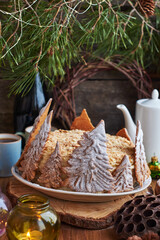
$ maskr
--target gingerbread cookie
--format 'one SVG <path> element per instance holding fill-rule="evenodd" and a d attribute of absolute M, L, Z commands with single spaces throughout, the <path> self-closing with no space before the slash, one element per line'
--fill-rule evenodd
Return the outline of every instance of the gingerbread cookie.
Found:
<path fill-rule="evenodd" d="M 91 122 L 90 118 L 89 118 L 87 113 L 86 110 L 87 109 L 83 109 L 81 114 L 80 116 L 75 118 L 72 124 L 70 129 L 73 130 L 73 129 L 77 129 L 81 130 L 90 131 L 94 129 L 94 127 Z"/>
<path fill-rule="evenodd" d="M 116 136 L 120 136 L 125 138 L 130 141 L 132 141 L 130 137 L 126 128 L 123 128 L 119 130 L 116 134 Z"/>
<path fill-rule="evenodd" d="M 24 149 L 20 158 L 16 164 L 18 167 L 20 162 L 23 158 L 25 153 L 26 153 L 32 142 L 35 138 L 38 133 L 39 133 L 40 129 L 46 118 L 52 101 L 52 99 L 50 98 L 46 105 L 41 109 L 39 114 L 37 118 L 35 119 L 34 123 L 33 128 L 27 141 L 25 145 Z"/>
<path fill-rule="evenodd" d="M 41 174 L 39 178 L 38 177 L 38 182 L 42 185 L 49 188 L 60 188 L 62 184 L 61 174 L 62 164 L 62 159 L 59 147 L 59 145 L 58 140 L 54 151 L 51 155 L 49 159 L 48 159 L 41 172 Z"/>
<path fill-rule="evenodd" d="M 124 192 L 133 190 L 133 178 L 132 174 L 131 165 L 129 159 L 127 155 L 125 155 L 121 163 L 113 173 L 113 177 L 115 178 L 115 185 L 114 192 Z"/>
<path fill-rule="evenodd" d="M 104 121 L 102 119 L 95 129 L 90 132 L 85 132 L 83 135 L 82 140 L 79 141 L 80 146 L 75 149 L 72 154 L 68 162 L 70 166 L 65 168 L 66 174 L 67 172 L 68 177 L 65 182 L 65 185 L 71 189 L 78 192 L 88 192 L 93 193 L 106 191 L 104 192 L 111 192 L 114 187 L 114 180 L 112 176 L 110 171 L 111 167 L 109 163 L 109 159 L 106 150 L 106 140 L 107 142 L 104 125 Z"/>
<path fill-rule="evenodd" d="M 149 178 L 150 174 L 150 170 L 146 161 L 145 150 L 144 151 L 143 138 L 143 132 L 141 128 L 141 124 L 139 120 L 137 122 L 136 134 L 135 143 L 135 174 L 137 181 L 141 187 L 142 187 L 145 180 Z"/>
<path fill-rule="evenodd" d="M 31 143 L 27 150 L 23 155 L 23 157 L 19 164 L 19 171 L 20 171 L 23 178 L 28 180 L 29 181 L 33 180 L 35 178 L 36 170 L 37 170 L 39 165 L 40 159 L 43 153 L 43 149 L 45 148 L 45 145 L 49 136 L 49 134 L 51 130 L 51 123 L 53 111 L 52 110 L 45 120 L 39 132 Z"/>

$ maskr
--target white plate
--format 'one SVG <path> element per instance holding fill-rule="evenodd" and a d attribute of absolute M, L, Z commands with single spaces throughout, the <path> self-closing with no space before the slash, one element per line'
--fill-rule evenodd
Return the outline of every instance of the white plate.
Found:
<path fill-rule="evenodd" d="M 131 195 L 140 192 L 146 189 L 151 183 L 151 177 L 150 177 L 144 182 L 143 187 L 137 186 L 134 190 L 126 192 L 118 193 L 86 193 L 69 191 L 53 189 L 49 188 L 43 187 L 38 184 L 33 183 L 26 180 L 21 177 L 16 166 L 13 166 L 11 170 L 14 177 L 18 180 L 26 185 L 35 189 L 49 196 L 65 200 L 73 201 L 86 202 L 102 202 L 111 201 L 120 198 L 124 197 L 122 196 Z"/>

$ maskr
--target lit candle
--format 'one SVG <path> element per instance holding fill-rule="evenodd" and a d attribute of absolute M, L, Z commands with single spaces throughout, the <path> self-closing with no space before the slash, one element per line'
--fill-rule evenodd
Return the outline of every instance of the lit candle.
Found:
<path fill-rule="evenodd" d="M 41 240 L 42 238 L 42 233 L 36 230 L 32 230 L 34 231 L 29 231 L 26 233 L 22 233 L 18 235 L 18 240 L 38 240 L 36 239 Z"/>
<path fill-rule="evenodd" d="M 18 235 L 18 240 L 31 240 L 30 234 L 29 230 L 27 233 L 22 233 Z"/>
<path fill-rule="evenodd" d="M 30 236 L 30 232 L 27 232 L 27 240 L 31 240 Z"/>

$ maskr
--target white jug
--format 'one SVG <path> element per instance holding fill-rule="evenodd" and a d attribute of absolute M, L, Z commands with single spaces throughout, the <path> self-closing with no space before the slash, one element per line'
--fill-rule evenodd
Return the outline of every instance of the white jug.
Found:
<path fill-rule="evenodd" d="M 151 99 L 141 99 L 136 102 L 135 122 L 137 123 L 137 120 L 140 120 L 143 132 L 143 141 L 145 149 L 147 162 L 150 162 L 152 156 L 157 156 L 160 162 L 160 103 L 159 94 L 158 90 L 154 89 L 152 93 L 152 95 Z M 136 127 L 130 115 L 128 109 L 122 104 L 120 104 L 116 106 L 119 109 L 123 112 L 125 121 L 125 126 L 133 142 L 135 141 Z"/>

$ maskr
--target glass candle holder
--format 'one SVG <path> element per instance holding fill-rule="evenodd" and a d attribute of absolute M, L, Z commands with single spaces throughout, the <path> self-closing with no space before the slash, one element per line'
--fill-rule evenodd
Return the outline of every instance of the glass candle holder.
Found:
<path fill-rule="evenodd" d="M 54 210 L 49 204 L 49 200 L 44 196 L 38 195 L 23 195 L 18 199 L 18 203 L 12 210 L 9 215 L 7 223 L 7 230 L 6 228 L 8 239 L 11 240 L 57 240 L 59 235 L 60 226 L 60 222 L 59 218 L 57 214 Z"/>
<path fill-rule="evenodd" d="M 12 207 L 10 201 L 7 196 L 3 193 L 1 191 L 1 187 L 0 190 L 0 238 L 5 234 L 6 230 L 7 220 L 9 212 L 10 211 Z"/>

